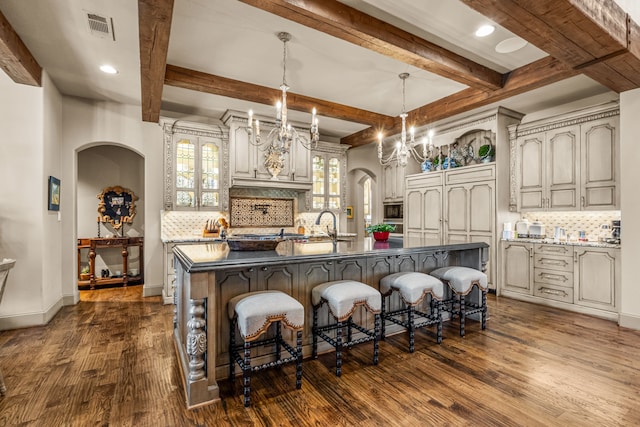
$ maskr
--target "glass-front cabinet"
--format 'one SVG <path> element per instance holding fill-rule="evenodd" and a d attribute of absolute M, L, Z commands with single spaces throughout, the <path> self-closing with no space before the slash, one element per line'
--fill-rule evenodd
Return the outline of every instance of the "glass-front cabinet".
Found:
<path fill-rule="evenodd" d="M 226 210 L 228 205 L 228 186 L 225 166 L 228 162 L 228 134 L 221 128 L 193 123 L 179 121 L 171 122 L 166 121 L 163 123 L 165 138 L 165 168 L 166 172 L 164 201 L 165 209 L 170 210 Z"/>
<path fill-rule="evenodd" d="M 319 142 L 317 148 L 312 153 L 313 186 L 312 193 L 312 210 L 317 211 L 325 209 L 329 209 L 333 211 L 340 211 L 344 209 L 346 204 L 346 151 L 348 147 L 333 143 Z"/>

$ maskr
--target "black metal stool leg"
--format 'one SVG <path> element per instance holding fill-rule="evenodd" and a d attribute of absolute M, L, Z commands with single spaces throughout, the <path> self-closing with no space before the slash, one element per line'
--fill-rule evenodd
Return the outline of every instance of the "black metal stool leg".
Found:
<path fill-rule="evenodd" d="M 230 379 L 233 383 L 235 375 L 235 363 L 236 363 L 234 355 L 234 349 L 236 344 L 235 337 L 235 331 L 237 323 L 237 318 L 234 317 L 231 321 L 230 327 L 229 354 L 229 359 Z"/>
<path fill-rule="evenodd" d="M 296 346 L 297 356 L 296 361 L 296 388 L 300 390 L 302 383 L 302 331 L 297 331 Z"/>
<path fill-rule="evenodd" d="M 433 313 L 437 320 L 436 329 L 437 343 L 440 344 L 442 343 L 442 331 L 443 325 L 441 309 L 443 304 L 439 301 L 432 299 Z"/>
<path fill-rule="evenodd" d="M 312 358 L 315 359 L 318 357 L 317 351 L 318 343 L 318 334 L 317 330 L 318 320 L 318 306 L 313 306 L 313 318 L 312 335 L 313 339 L 312 346 Z"/>
<path fill-rule="evenodd" d="M 276 360 L 280 360 L 281 358 L 281 345 L 282 339 L 281 326 L 281 322 L 279 321 L 274 323 L 276 323 L 276 343 L 275 341 L 276 349 Z"/>
<path fill-rule="evenodd" d="M 374 349 L 373 362 L 374 365 L 377 365 L 379 360 L 379 340 L 381 324 L 381 314 L 375 314 L 374 319 L 374 334 L 373 345 Z"/>
<path fill-rule="evenodd" d="M 385 341 L 386 334 L 385 319 L 385 315 L 386 303 L 385 305 L 386 297 L 382 295 L 381 302 L 381 321 L 382 319 L 381 328 L 381 335 L 380 339 Z"/>
<path fill-rule="evenodd" d="M 465 296 L 463 295 L 459 295 L 459 304 L 460 326 L 460 336 L 463 337 L 465 336 L 465 319 L 466 313 L 465 300 Z"/>
<path fill-rule="evenodd" d="M 251 342 L 244 342 L 244 358 L 243 375 L 244 397 L 244 406 L 249 408 L 250 404 L 250 387 L 251 377 L 250 379 L 251 371 Z"/>
<path fill-rule="evenodd" d="M 352 332 L 353 318 L 354 317 L 350 316 L 347 323 L 347 341 L 349 344 L 352 340 Z"/>
<path fill-rule="evenodd" d="M 414 312 L 415 308 L 409 304 L 407 307 L 407 319 L 409 338 L 409 352 L 412 353 L 414 352 L 415 340 L 415 331 L 414 316 Z"/>
<path fill-rule="evenodd" d="M 342 357 L 342 350 L 343 342 L 342 336 L 343 322 L 339 321 L 337 322 L 336 339 L 336 376 L 341 377 Z"/>
<path fill-rule="evenodd" d="M 482 303 L 481 322 L 482 320 L 481 327 L 484 331 L 485 328 L 486 330 L 487 307 L 487 300 L 486 302 L 487 294 L 487 290 L 485 290 L 487 289 L 481 290 Z"/>

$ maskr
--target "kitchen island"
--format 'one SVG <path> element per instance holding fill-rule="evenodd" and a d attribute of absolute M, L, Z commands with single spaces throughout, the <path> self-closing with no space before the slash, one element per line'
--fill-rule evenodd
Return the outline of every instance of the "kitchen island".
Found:
<path fill-rule="evenodd" d="M 283 241 L 272 251 L 231 251 L 225 242 L 196 245 L 179 245 L 174 250 L 176 276 L 174 298 L 175 307 L 174 326 L 174 338 L 186 394 L 187 407 L 192 407 L 219 400 L 219 391 L 216 379 L 228 377 L 229 322 L 226 303 L 236 295 L 248 292 L 267 290 L 280 290 L 294 297 L 304 305 L 306 318 L 303 335 L 303 353 L 306 358 L 311 354 L 311 331 L 312 317 L 311 288 L 323 282 L 346 279 L 359 281 L 378 288 L 380 279 L 389 274 L 401 271 L 418 271 L 427 273 L 442 266 L 457 265 L 480 269 L 486 266 L 489 246 L 485 243 L 470 243 L 422 247 L 407 247 L 399 239 L 386 242 L 374 242 L 370 237 L 353 242 L 327 242 Z M 321 322 L 329 316 L 325 306 L 320 313 Z M 398 297 L 390 302 L 390 310 L 400 305 Z M 357 318 L 362 323 L 373 322 L 373 318 Z M 260 354 L 256 354 L 256 361 L 260 363 Z M 319 349 L 327 352 L 328 345 Z"/>

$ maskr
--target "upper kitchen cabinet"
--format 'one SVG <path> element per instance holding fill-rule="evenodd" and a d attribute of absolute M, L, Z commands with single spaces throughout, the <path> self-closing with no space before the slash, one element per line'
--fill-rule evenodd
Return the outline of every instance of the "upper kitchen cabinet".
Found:
<path fill-rule="evenodd" d="M 383 201 L 384 203 L 393 202 L 402 202 L 405 191 L 405 177 L 408 175 L 418 173 L 420 170 L 420 165 L 412 159 L 410 159 L 408 164 L 403 167 L 394 162 L 383 167 Z"/>
<path fill-rule="evenodd" d="M 317 211 L 327 209 L 335 211 L 342 211 L 346 206 L 346 150 L 350 147 L 343 145 L 319 141 L 316 149 L 311 152 L 312 160 L 313 179 L 312 200 L 312 210 Z"/>
<path fill-rule="evenodd" d="M 166 210 L 228 210 L 228 183 L 226 166 L 228 162 L 228 132 L 224 126 L 208 125 L 178 120 L 161 119 L 161 124 L 164 134 L 164 159 L 165 169 L 164 206 Z"/>
<path fill-rule="evenodd" d="M 619 189 L 617 188 L 619 164 L 619 109 L 617 103 L 590 108 L 552 119 L 541 120 L 509 127 L 512 157 L 510 211 L 572 210 L 594 210 L 619 209 Z"/>
<path fill-rule="evenodd" d="M 224 122 L 229 128 L 230 150 L 229 173 L 231 186 L 246 187 L 282 188 L 304 191 L 310 190 L 312 181 L 311 170 L 311 152 L 301 142 L 297 141 L 292 144 L 290 151 L 286 156 L 282 170 L 274 178 L 265 163 L 269 155 L 264 144 L 267 140 L 269 133 L 275 128 L 275 123 L 260 119 L 260 135 L 263 145 L 257 145 L 252 142 L 247 129 L 248 121 L 246 116 L 242 113 L 228 111 L 223 117 Z M 298 134 L 308 141 L 310 137 L 309 130 L 295 126 Z"/>

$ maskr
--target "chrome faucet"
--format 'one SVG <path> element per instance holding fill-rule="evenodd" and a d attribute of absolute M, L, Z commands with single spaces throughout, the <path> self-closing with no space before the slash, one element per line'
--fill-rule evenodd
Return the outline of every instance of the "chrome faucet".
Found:
<path fill-rule="evenodd" d="M 322 216 L 326 213 L 332 215 L 333 219 L 333 230 L 329 230 L 328 225 L 327 227 L 327 231 L 329 235 L 334 242 L 334 244 L 337 240 L 337 218 L 334 212 L 333 212 L 329 210 L 324 210 L 319 213 L 315 223 L 316 225 L 320 225 L 320 221 Z"/>

